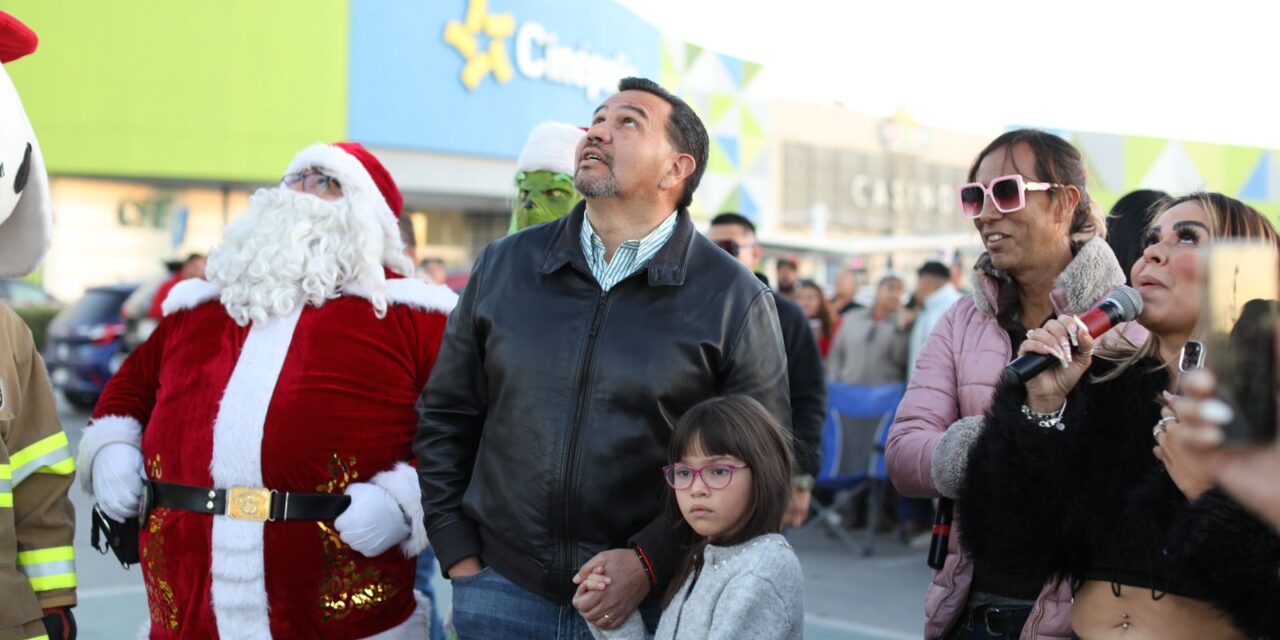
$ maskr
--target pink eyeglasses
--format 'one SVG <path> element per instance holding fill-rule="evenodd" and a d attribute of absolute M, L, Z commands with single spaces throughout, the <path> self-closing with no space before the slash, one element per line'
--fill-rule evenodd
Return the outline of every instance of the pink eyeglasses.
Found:
<path fill-rule="evenodd" d="M 1026 191 L 1047 191 L 1054 188 L 1062 188 L 1061 184 L 1041 182 L 1026 182 L 1021 175 L 1015 174 L 996 178 L 992 180 L 989 187 L 977 182 L 965 184 L 957 187 L 961 206 L 962 217 L 966 219 L 975 219 L 980 217 L 983 209 L 985 198 L 990 197 L 997 210 L 1004 213 L 1019 211 L 1026 206 Z"/>
<path fill-rule="evenodd" d="M 729 485 L 736 470 L 747 468 L 747 465 L 738 465 L 723 463 L 709 465 L 699 468 L 677 463 L 663 467 L 663 475 L 669 485 L 674 489 L 682 491 L 690 489 L 695 478 L 700 477 L 705 485 L 711 489 L 723 489 Z"/>

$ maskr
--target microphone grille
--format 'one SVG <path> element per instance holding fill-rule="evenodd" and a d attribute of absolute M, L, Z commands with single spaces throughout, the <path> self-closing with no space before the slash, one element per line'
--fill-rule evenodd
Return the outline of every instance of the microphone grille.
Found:
<path fill-rule="evenodd" d="M 1133 288 L 1126 286 L 1119 286 L 1108 297 L 1118 305 L 1121 311 L 1123 321 L 1131 321 L 1136 319 L 1141 312 L 1143 307 L 1143 302 L 1139 293 Z"/>

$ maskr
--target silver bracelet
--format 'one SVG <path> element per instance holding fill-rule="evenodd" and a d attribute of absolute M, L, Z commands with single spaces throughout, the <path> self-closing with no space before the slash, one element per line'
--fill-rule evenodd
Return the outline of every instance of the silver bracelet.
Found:
<path fill-rule="evenodd" d="M 1021 410 L 1025 418 L 1043 428 L 1054 428 L 1059 431 L 1064 431 L 1065 425 L 1061 420 L 1065 411 L 1066 403 L 1065 398 L 1063 404 L 1056 413 L 1041 413 L 1034 410 L 1024 403 L 1021 408 Z"/>

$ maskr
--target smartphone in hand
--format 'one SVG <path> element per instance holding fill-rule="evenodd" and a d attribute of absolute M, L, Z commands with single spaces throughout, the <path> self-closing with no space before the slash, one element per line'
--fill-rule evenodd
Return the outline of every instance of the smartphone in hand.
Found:
<path fill-rule="evenodd" d="M 1275 247 L 1267 243 L 1222 239 L 1210 245 L 1202 256 L 1203 275 L 1201 318 L 1198 329 L 1202 363 L 1217 377 L 1219 398 L 1234 409 L 1235 419 L 1224 427 L 1225 443 L 1229 445 L 1247 445 L 1274 441 L 1276 434 L 1277 406 L 1277 320 L 1280 316 L 1280 264 Z M 1184 347 L 1183 360 L 1189 356 Z"/>

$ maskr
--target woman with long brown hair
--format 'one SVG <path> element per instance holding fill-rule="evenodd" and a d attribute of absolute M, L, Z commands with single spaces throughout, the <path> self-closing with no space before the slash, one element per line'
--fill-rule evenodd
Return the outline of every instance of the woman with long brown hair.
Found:
<path fill-rule="evenodd" d="M 795 290 L 795 301 L 801 306 L 809 320 L 819 347 L 820 354 L 825 359 L 829 352 L 833 340 L 839 328 L 838 321 L 827 300 L 821 287 L 813 281 L 808 279 L 800 281 Z"/>

